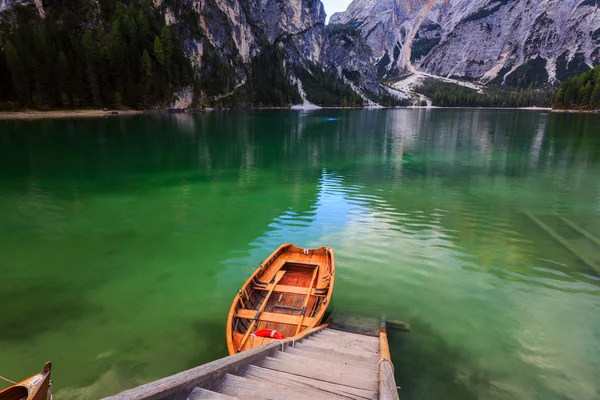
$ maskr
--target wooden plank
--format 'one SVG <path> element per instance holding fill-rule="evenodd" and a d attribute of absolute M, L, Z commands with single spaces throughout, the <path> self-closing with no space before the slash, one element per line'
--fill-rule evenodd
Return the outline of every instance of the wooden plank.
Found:
<path fill-rule="evenodd" d="M 348 361 L 340 362 L 336 360 L 328 360 L 325 358 L 326 354 L 322 354 L 325 357 L 317 358 L 307 355 L 300 355 L 287 352 L 281 352 L 274 354 L 274 358 L 290 363 L 295 363 L 309 366 L 319 366 L 325 368 L 342 368 L 346 371 L 359 373 L 377 380 L 377 375 L 378 369 L 377 364 L 361 364 L 349 362 Z"/>
<path fill-rule="evenodd" d="M 287 315 L 275 313 L 266 312 L 262 312 L 257 320 L 261 321 L 280 323 L 292 325 L 296 325 L 298 321 L 298 316 L 292 315 Z M 248 319 L 253 319 L 256 315 L 256 310 L 238 309 L 236 313 L 236 317 Z M 305 326 L 309 326 L 319 323 L 318 318 L 305 318 L 303 325 Z"/>
<path fill-rule="evenodd" d="M 337 346 L 334 344 L 316 340 L 308 339 L 302 341 L 301 346 L 309 346 L 315 348 L 322 349 L 328 351 L 333 350 L 341 353 L 345 353 L 372 359 L 377 360 L 379 359 L 379 352 L 367 351 L 361 349 L 357 349 L 353 347 L 342 346 L 342 345 Z"/>
<path fill-rule="evenodd" d="M 319 271 L 317 266 L 314 271 L 309 285 L 307 289 L 304 301 L 302 306 L 302 310 L 299 316 L 299 318 L 294 336 L 298 335 L 302 327 L 306 314 L 308 303 L 311 296 L 311 292 L 313 288 L 315 280 Z"/>
<path fill-rule="evenodd" d="M 270 283 L 273 278 L 274 278 L 276 274 L 285 263 L 290 256 L 291 253 L 285 252 L 279 256 L 273 263 L 262 272 L 262 275 L 260 274 L 257 276 L 261 281 L 266 283 Z"/>
<path fill-rule="evenodd" d="M 243 338 L 237 349 L 238 352 L 242 350 L 249 336 L 253 330 L 259 319 L 255 317 L 263 312 L 267 305 L 269 299 L 273 292 L 273 289 L 270 289 L 262 301 L 262 303 L 256 312 L 254 317 Z M 278 271 L 274 279 L 274 286 L 284 277 L 286 271 Z"/>
<path fill-rule="evenodd" d="M 588 239 L 593 242 L 598 246 L 600 246 L 600 239 L 596 237 L 592 234 L 570 220 L 564 217 L 560 217 L 561 220 L 570 227 L 586 237 Z"/>
<path fill-rule="evenodd" d="M 323 367 L 319 365 L 316 360 L 311 360 L 311 364 L 303 365 L 295 363 L 291 363 L 272 357 L 267 357 L 259 362 L 253 364 L 266 368 L 274 370 L 332 383 L 343 385 L 370 391 L 378 391 L 378 383 L 377 379 L 368 378 L 361 374 L 364 370 L 360 370 L 361 373 L 357 373 L 356 369 L 352 370 L 347 369 L 338 365 L 337 368 L 332 368 L 328 362 L 329 367 Z"/>
<path fill-rule="evenodd" d="M 554 231 L 543 222 L 532 214 L 526 211 L 522 212 L 528 217 L 557 241 L 561 244 L 573 254 L 586 264 L 592 269 L 596 272 L 600 274 L 600 266 L 579 252 L 569 244 L 567 240 Z"/>
<path fill-rule="evenodd" d="M 346 331 L 338 329 L 328 328 L 328 329 L 321 332 L 321 333 L 325 332 L 329 334 L 333 334 L 351 337 L 354 338 L 359 338 L 364 339 L 368 341 L 374 341 L 378 340 L 378 336 L 366 335 L 358 332 Z"/>
<path fill-rule="evenodd" d="M 232 397 L 205 389 L 197 387 L 196 386 L 188 396 L 186 400 L 240 400 L 236 397 Z"/>
<path fill-rule="evenodd" d="M 285 285 L 277 284 L 273 290 L 273 293 L 275 293 L 305 295 L 307 294 L 307 287 L 293 286 L 289 285 Z M 311 295 L 316 296 L 324 297 L 327 295 L 320 292 L 325 292 L 323 288 L 319 289 L 319 294 L 316 288 L 312 288 Z M 257 290 L 266 291 L 270 290 L 273 286 L 273 284 L 270 284 L 264 287 L 253 286 L 252 290 Z"/>
<path fill-rule="evenodd" d="M 379 395 L 379 400 L 399 400 L 398 391 L 395 383 L 394 372 L 391 362 L 382 362 L 380 368 Z"/>
<path fill-rule="evenodd" d="M 310 346 L 310 343 L 300 343 L 295 345 L 295 347 L 289 347 L 289 349 L 296 349 L 312 356 L 315 355 L 321 355 L 325 352 L 330 353 L 334 356 L 340 358 L 361 362 L 369 364 L 373 364 L 378 362 L 379 358 L 378 354 L 372 354 L 361 352 L 350 352 L 333 348 L 325 350 L 321 347 Z"/>
<path fill-rule="evenodd" d="M 347 400 L 347 398 L 320 390 L 308 388 L 300 388 L 282 385 L 275 382 L 254 378 L 250 379 L 245 377 L 227 374 L 219 387 L 219 391 L 230 396 L 236 396 L 245 399 L 278 400 L 283 399 L 290 400 L 322 399 L 327 400 Z"/>
<path fill-rule="evenodd" d="M 309 387 L 344 396 L 356 400 L 369 399 L 373 400 L 378 398 L 377 392 L 364 390 L 337 384 L 308 378 L 279 371 L 268 369 L 253 365 L 250 365 L 246 371 L 244 376 L 246 376 L 285 384 L 287 386 L 302 388 Z"/>
<path fill-rule="evenodd" d="M 399 400 L 397 387 L 395 382 L 394 371 L 390 353 L 386 330 L 385 319 L 381 320 L 380 335 L 380 355 L 378 379 L 379 381 L 379 400 Z"/>
<path fill-rule="evenodd" d="M 228 373 L 234 374 L 241 373 L 248 365 L 260 360 L 269 355 L 273 355 L 281 350 L 282 342 L 279 341 L 216 360 L 210 363 L 199 366 L 159 380 L 142 385 L 107 398 L 104 400 L 158 400 L 180 398 L 185 398 L 196 387 L 202 387 L 210 390 L 214 390 L 223 377 Z M 322 325 L 302 333 L 303 337 L 307 337 L 328 326 Z M 284 347 L 292 344 L 292 338 L 283 340 Z"/>
<path fill-rule="evenodd" d="M 361 340 L 352 339 L 319 334 L 319 335 L 314 337 L 312 340 L 318 341 L 322 343 L 326 343 L 335 346 L 339 346 L 351 348 L 358 350 L 372 352 L 376 353 L 379 349 L 379 341 L 377 340 L 374 342 L 367 343 Z"/>
<path fill-rule="evenodd" d="M 303 347 L 305 348 L 288 347 L 285 351 L 286 354 L 290 354 L 318 359 L 325 361 L 354 365 L 366 369 L 377 369 L 377 360 L 369 360 L 362 358 L 351 356 L 333 351 L 323 352 L 325 351 Z"/>
<path fill-rule="evenodd" d="M 330 337 L 337 338 L 345 340 L 355 340 L 367 344 L 372 345 L 377 347 L 379 344 L 379 338 L 371 336 L 363 335 L 335 330 L 330 329 L 326 329 L 319 333 L 319 337 Z"/>

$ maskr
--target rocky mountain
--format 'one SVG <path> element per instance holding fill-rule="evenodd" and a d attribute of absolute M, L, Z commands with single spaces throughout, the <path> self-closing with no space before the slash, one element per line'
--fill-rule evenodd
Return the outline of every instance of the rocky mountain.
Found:
<path fill-rule="evenodd" d="M 0 87 L 0 108 L 90 106 L 165 107 L 187 108 L 194 105 L 236 107 L 317 104 L 321 106 L 395 104 L 407 94 L 420 103 L 429 100 L 415 93 L 413 88 L 432 78 L 473 89 L 482 95 L 484 86 L 490 83 L 522 88 L 551 86 L 600 63 L 600 0 L 354 0 L 345 12 L 333 15 L 329 25 L 325 25 L 325 13 L 321 0 L 93 0 L 0 0 L 0 72 L 13 84 Z M 395 82 L 396 91 L 381 85 L 382 81 Z M 30 13 L 38 14 L 34 22 Z"/>
<path fill-rule="evenodd" d="M 357 29 L 370 46 L 377 61 L 379 76 L 392 79 L 407 71 L 419 70 L 430 74 L 482 83 L 501 83 L 522 87 L 555 84 L 600 63 L 600 0 L 354 0 L 345 12 L 333 15 L 329 24 L 339 24 Z"/>
<path fill-rule="evenodd" d="M 163 15 L 165 23 L 182 43 L 185 52 L 197 74 L 197 96 L 203 104 L 231 106 L 267 105 L 285 105 L 302 102 L 299 95 L 307 96 L 310 102 L 325 105 L 352 105 L 369 104 L 372 100 L 379 101 L 381 95 L 389 97 L 389 93 L 381 88 L 376 73 L 375 61 L 370 46 L 354 31 L 326 29 L 324 6 L 319 0 L 138 0 L 138 4 L 149 3 Z M 0 12 L 22 6 L 36 6 L 41 19 L 61 2 L 57 0 L 0 0 Z M 84 2 L 86 8 L 115 9 L 115 4 L 123 3 L 130 7 L 137 1 L 77 0 L 70 6 L 79 8 Z M 193 101 L 192 90 L 181 87 L 175 103 L 179 107 L 189 107 Z M 82 21 L 89 26 L 102 25 L 102 21 Z M 95 18 L 103 13 L 90 13 Z M 303 85 L 304 78 L 312 81 Z M 339 103 L 331 99 L 338 97 Z"/>

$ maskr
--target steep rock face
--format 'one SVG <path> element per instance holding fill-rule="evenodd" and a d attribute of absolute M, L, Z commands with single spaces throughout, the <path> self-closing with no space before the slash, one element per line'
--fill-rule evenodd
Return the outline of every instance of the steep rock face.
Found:
<path fill-rule="evenodd" d="M 186 29 L 187 49 L 192 58 L 201 58 L 207 47 L 213 48 L 216 53 L 234 67 L 239 75 L 238 82 L 244 79 L 241 66 L 256 56 L 265 42 L 271 44 L 282 43 L 285 48 L 296 56 L 301 57 L 300 61 L 320 62 L 321 53 L 324 37 L 324 27 L 325 15 L 322 2 L 313 0 L 293 0 L 282 2 L 274 0 L 155 0 L 155 6 L 161 9 L 168 23 L 179 29 Z"/>
<path fill-rule="evenodd" d="M 332 69 L 336 69 L 339 75 L 352 82 L 355 86 L 363 89 L 373 94 L 379 94 L 380 90 L 379 81 L 374 66 L 375 60 L 371 47 L 368 44 L 360 35 L 358 31 L 353 29 L 336 29 L 330 27 L 327 31 L 322 63 Z"/>
<path fill-rule="evenodd" d="M 233 98 L 235 93 L 244 92 L 240 97 L 243 106 L 251 103 L 258 86 L 257 79 L 257 74 L 264 75 L 265 71 L 253 63 L 263 51 L 276 48 L 283 50 L 283 59 L 273 57 L 272 62 L 282 69 L 290 84 L 296 85 L 298 70 L 320 68 L 327 75 L 333 75 L 361 91 L 378 96 L 381 91 L 376 74 L 375 61 L 370 47 L 357 32 L 327 32 L 325 28 L 325 17 L 324 6 L 320 0 L 152 0 L 153 6 L 163 14 L 166 23 L 182 42 L 186 54 L 192 62 L 203 100 Z M 42 16 L 52 8 L 52 0 L 0 0 L 0 11 L 18 5 L 35 4 Z M 107 0 L 87 0 L 98 5 L 99 10 L 107 4 Z M 286 94 L 286 88 L 274 88 Z M 262 66 L 270 61 L 261 60 Z M 279 72 L 269 71 L 274 74 L 280 76 Z M 279 85 L 287 85 L 279 80 Z"/>
<path fill-rule="evenodd" d="M 301 36 L 324 25 L 325 16 L 323 6 L 320 1 L 308 0 L 293 0 L 282 2 L 274 0 L 155 0 L 155 6 L 162 9 L 168 24 L 177 24 L 198 25 L 200 36 L 207 38 L 213 46 L 218 48 L 231 40 L 236 53 L 246 63 L 260 48 L 260 41 L 265 40 L 271 43 L 279 41 L 287 36 Z M 314 46 L 305 48 L 307 57 L 312 58 L 318 57 L 320 50 L 317 42 Z"/>
<path fill-rule="evenodd" d="M 485 82 L 521 81 L 515 77 L 530 76 L 536 82 L 543 80 L 553 83 L 600 62 L 600 2 L 592 0 L 355 0 L 344 13 L 335 14 L 331 19 L 331 24 L 346 24 L 356 27 L 371 46 L 377 59 L 380 75 L 395 76 L 404 70 L 417 68 L 436 75 L 453 76 Z"/>
<path fill-rule="evenodd" d="M 285 55 L 284 68 L 291 82 L 297 82 L 294 72 L 294 68 L 310 68 L 317 66 L 343 80 L 350 80 L 357 88 L 379 96 L 381 90 L 379 86 L 372 51 L 365 41 L 357 34 L 352 37 L 345 34 L 326 32 L 324 7 L 320 0 L 155 0 L 155 4 L 164 14 L 167 22 L 177 29 L 187 30 L 181 36 L 186 38 L 186 49 L 197 65 L 201 64 L 205 53 L 210 52 L 212 57 L 219 58 L 229 69 L 228 73 L 231 77 L 223 91 L 227 93 L 246 82 L 248 71 L 246 67 L 251 60 L 259 54 L 265 43 L 283 48 Z"/>
<path fill-rule="evenodd" d="M 2 11 L 11 7 L 18 5 L 24 5 L 32 2 L 31 0 L 0 0 L 0 11 Z M 38 11 L 43 18 L 44 14 L 44 9 L 43 0 L 36 0 L 32 3 L 35 3 L 36 7 L 37 7 Z"/>

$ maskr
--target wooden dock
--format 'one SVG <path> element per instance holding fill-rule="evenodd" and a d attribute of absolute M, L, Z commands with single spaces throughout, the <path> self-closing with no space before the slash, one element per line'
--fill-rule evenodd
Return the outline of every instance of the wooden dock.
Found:
<path fill-rule="evenodd" d="M 311 399 L 372 399 L 397 400 L 398 396 L 384 322 L 379 330 L 357 333 L 344 330 L 338 325 L 323 325 L 312 329 L 294 340 L 290 338 L 245 351 L 118 394 L 104 400 L 180 400 L 283 399 L 288 400 Z"/>

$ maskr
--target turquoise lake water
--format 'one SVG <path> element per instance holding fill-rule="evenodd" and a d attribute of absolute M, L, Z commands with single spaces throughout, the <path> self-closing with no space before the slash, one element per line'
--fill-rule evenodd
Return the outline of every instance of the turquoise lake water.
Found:
<path fill-rule="evenodd" d="M 600 237 L 600 115 L 553 114 L 546 111 L 420 109 L 381 110 L 261 111 L 28 121 L 0 121 L 0 374 L 17 381 L 41 369 L 45 361 L 52 359 L 55 399 L 96 399 L 227 355 L 224 324 L 233 296 L 247 277 L 280 243 L 291 242 L 303 247 L 331 246 L 335 250 L 337 266 L 333 311 L 402 320 L 411 324 L 411 333 L 390 333 L 392 353 L 401 399 L 596 399 L 600 397 L 600 275 L 591 265 L 600 265 L 600 247 L 592 239 Z M 572 252 L 532 220 L 529 214 L 566 240 Z"/>

